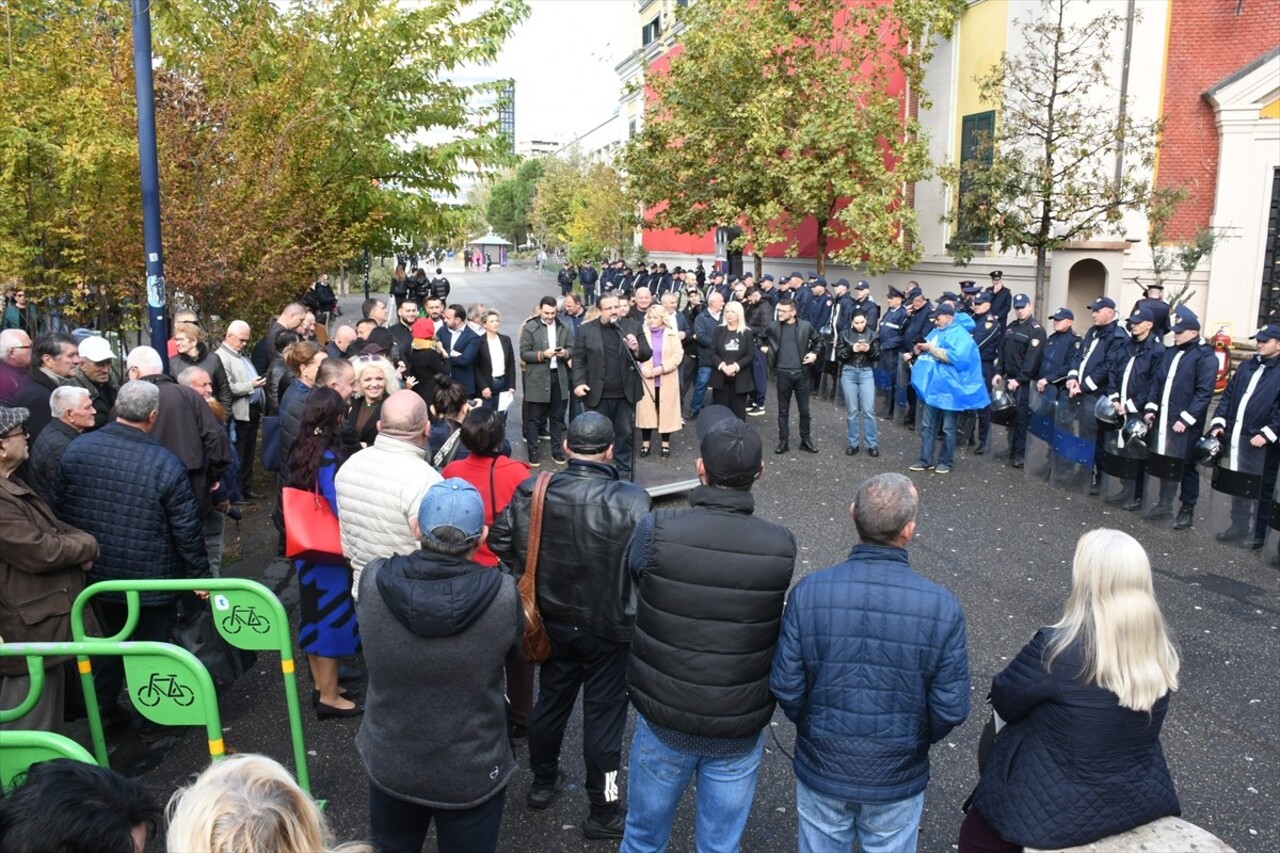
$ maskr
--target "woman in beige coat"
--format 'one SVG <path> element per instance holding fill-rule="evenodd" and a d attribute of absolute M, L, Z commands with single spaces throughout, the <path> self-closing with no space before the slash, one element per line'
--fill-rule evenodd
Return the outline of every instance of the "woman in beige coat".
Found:
<path fill-rule="evenodd" d="M 683 347 L 676 329 L 668 323 L 668 315 L 660 305 L 654 304 L 645 314 L 645 330 L 649 333 L 653 356 L 639 365 L 646 390 L 636 405 L 636 425 L 641 429 L 642 443 L 638 455 L 645 458 L 650 454 L 652 433 L 656 427 L 660 435 L 662 458 L 670 455 L 670 434 L 681 429 L 681 397 L 679 383 L 679 365 L 683 357 Z"/>

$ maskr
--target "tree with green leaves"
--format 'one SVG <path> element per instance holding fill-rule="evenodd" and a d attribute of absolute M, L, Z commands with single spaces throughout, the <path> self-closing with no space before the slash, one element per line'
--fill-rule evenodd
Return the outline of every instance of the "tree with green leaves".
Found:
<path fill-rule="evenodd" d="M 1151 180 L 1160 123 L 1138 121 L 1126 110 L 1118 110 L 1110 73 L 1113 66 L 1111 48 L 1125 20 L 1109 8 L 1078 24 L 1068 22 L 1084 0 L 1041 0 L 1019 20 L 1021 51 L 1006 55 L 977 81 L 982 98 L 996 107 L 997 120 L 994 132 L 979 135 L 973 156 L 945 172 L 958 190 L 958 203 L 949 218 L 955 225 L 953 248 L 959 265 L 971 260 L 975 243 L 994 243 L 1004 249 L 1033 252 L 1036 256 L 1035 305 L 1046 304 L 1048 253 L 1073 241 L 1087 239 L 1122 221 L 1125 212 L 1144 209 L 1151 200 Z"/>
<path fill-rule="evenodd" d="M 528 159 L 519 165 L 511 176 L 494 184 L 491 189 L 486 208 L 486 217 L 495 232 L 519 246 L 527 242 L 530 234 L 530 218 L 537 184 L 543 173 L 544 164 L 542 159 Z"/>
<path fill-rule="evenodd" d="M 844 0 L 764 0 L 751 4 L 709 0 L 681 10 L 681 50 L 668 55 L 666 69 L 648 68 L 645 81 L 651 92 L 644 129 L 629 142 L 624 164 L 636 195 L 649 210 L 650 224 L 700 234 L 720 224 L 742 228 L 741 241 L 760 253 L 770 244 L 782 244 L 794 254 L 797 230 L 809 221 L 816 227 L 818 270 L 828 258 L 878 271 L 910 266 L 919 256 L 916 213 L 905 204 L 904 187 L 931 174 L 926 140 L 906 108 L 904 91 L 916 92 L 923 110 L 929 105 L 921 87 L 936 37 L 949 37 L 964 0 L 892 0 L 852 4 Z"/>

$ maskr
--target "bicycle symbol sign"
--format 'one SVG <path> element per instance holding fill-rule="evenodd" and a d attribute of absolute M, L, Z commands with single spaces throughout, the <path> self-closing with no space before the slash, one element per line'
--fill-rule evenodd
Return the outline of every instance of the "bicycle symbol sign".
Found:
<path fill-rule="evenodd" d="M 231 608 L 231 613 L 222 619 L 222 627 L 229 634 L 236 634 L 244 627 L 248 627 L 259 634 L 267 634 L 271 628 L 269 620 L 261 616 L 254 607 L 243 605 L 236 605 Z"/>
<path fill-rule="evenodd" d="M 177 674 L 163 674 L 152 672 L 147 684 L 140 688 L 137 693 L 137 701 L 147 707 L 156 707 L 162 699 L 173 699 L 179 706 L 188 707 L 194 702 L 195 694 L 193 689 L 179 682 Z"/>

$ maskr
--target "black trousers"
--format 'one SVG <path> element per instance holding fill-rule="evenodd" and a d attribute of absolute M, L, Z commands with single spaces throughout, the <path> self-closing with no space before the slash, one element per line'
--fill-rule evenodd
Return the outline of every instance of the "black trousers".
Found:
<path fill-rule="evenodd" d="M 811 387 L 804 367 L 792 370 L 776 369 L 779 442 L 789 442 L 789 433 L 790 398 L 794 394 L 799 414 L 799 432 L 801 441 L 811 441 L 811 420 L 810 409 Z"/>
<path fill-rule="evenodd" d="M 537 454 L 539 429 L 549 421 L 548 430 L 550 434 L 553 453 L 563 452 L 564 424 L 563 420 L 564 406 L 559 380 L 558 371 L 550 371 L 550 402 L 542 403 L 531 401 L 527 402 L 528 416 L 524 422 L 524 435 L 531 452 Z"/>
<path fill-rule="evenodd" d="M 386 793 L 371 782 L 369 788 L 369 814 L 373 846 L 380 853 L 421 853 L 432 820 L 436 823 L 439 853 L 492 853 L 498 849 L 498 840 L 505 800 L 505 787 L 487 801 L 471 808 L 454 810 L 435 808 L 401 800 Z"/>
<path fill-rule="evenodd" d="M 713 404 L 726 406 L 741 420 L 745 421 L 747 402 L 750 392 L 737 393 L 730 389 L 713 389 Z"/>
<path fill-rule="evenodd" d="M 1030 386 L 1025 384 L 1020 384 L 1014 394 L 1016 406 L 1016 414 L 1012 432 L 1011 451 L 1014 458 L 1019 459 L 1024 457 L 1030 416 L 1029 397 Z"/>
<path fill-rule="evenodd" d="M 243 494 L 250 490 L 253 482 L 253 469 L 255 457 L 255 450 L 261 417 L 261 408 L 257 405 L 250 405 L 250 417 L 248 421 L 236 421 L 236 439 L 235 446 L 239 467 L 240 492 Z"/>
<path fill-rule="evenodd" d="M 635 425 L 635 406 L 625 398 L 601 398 L 598 404 L 590 410 L 601 414 L 610 419 L 614 427 L 614 463 L 622 480 L 633 481 L 633 449 Z"/>
<path fill-rule="evenodd" d="M 586 789 L 593 814 L 605 818 L 616 812 L 620 804 L 617 778 L 621 762 L 621 745 L 627 715 L 626 670 L 629 644 L 609 641 L 561 622 L 546 620 L 545 625 L 551 644 L 551 657 L 540 666 L 539 689 L 529 736 L 530 765 L 537 785 L 551 785 L 556 778 L 565 729 L 581 689 L 583 710 L 583 755 L 586 768 Z"/>
<path fill-rule="evenodd" d="M 142 605 L 139 609 L 139 620 L 132 634 L 124 639 L 130 641 L 145 641 L 170 642 L 176 607 L 175 600 L 166 604 L 154 605 Z M 92 658 L 94 686 L 99 708 L 108 708 L 117 703 L 119 693 L 124 681 L 124 672 L 122 658 L 118 656 Z M 105 636 L 113 636 L 125 627 L 129 607 L 125 602 L 108 601 L 99 596 L 93 600 L 97 615 Z"/>

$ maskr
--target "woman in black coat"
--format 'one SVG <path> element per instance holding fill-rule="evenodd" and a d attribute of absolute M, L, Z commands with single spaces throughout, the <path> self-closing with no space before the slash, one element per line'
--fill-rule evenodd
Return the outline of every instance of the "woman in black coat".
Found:
<path fill-rule="evenodd" d="M 476 361 L 475 371 L 476 381 L 475 386 L 486 407 L 498 411 L 500 394 L 507 391 L 514 392 L 519 365 L 515 360 L 513 344 L 510 337 L 499 332 L 501 317 L 496 310 L 488 310 L 481 316 L 481 323 L 485 332 Z M 505 410 L 502 414 L 505 423 Z"/>
<path fill-rule="evenodd" d="M 450 372 L 447 354 L 435 336 L 435 324 L 428 318 L 420 318 L 414 322 L 411 330 L 413 336 L 410 351 L 407 358 L 407 378 L 412 378 L 412 389 L 419 394 L 427 405 L 431 406 L 435 400 L 436 377 L 441 375 L 448 377 Z"/>
<path fill-rule="evenodd" d="M 230 384 L 220 357 L 207 346 L 205 332 L 195 323 L 180 322 L 175 324 L 174 338 L 177 350 L 177 355 L 172 366 L 172 375 L 178 379 L 184 371 L 193 367 L 201 368 L 209 374 L 214 396 L 226 412 L 231 412 L 232 400 Z"/>
<path fill-rule="evenodd" d="M 355 369 L 356 393 L 352 396 L 346 418 L 345 428 L 348 433 L 354 435 L 362 448 L 371 446 L 377 438 L 381 408 L 386 398 L 400 389 L 400 382 L 390 361 L 381 355 L 359 355 L 351 361 Z"/>
<path fill-rule="evenodd" d="M 752 373 L 752 366 L 757 350 L 753 332 L 745 323 L 743 309 L 739 302 L 730 302 L 724 307 L 723 318 L 724 324 L 716 328 L 711 344 L 712 372 L 709 385 L 713 390 L 713 403 L 729 407 L 739 419 L 745 420 L 748 397 L 755 389 Z"/>
<path fill-rule="evenodd" d="M 1054 625 L 1041 629 L 1010 665 L 994 678 L 989 700 L 1005 725 L 996 736 L 959 835 L 959 853 L 1012 853 L 1026 847 L 1057 849 L 1084 845 L 1181 812 L 1159 739 L 1172 691 L 1178 688 L 1179 657 L 1167 634 L 1154 594 L 1149 561 L 1140 544 L 1128 534 L 1103 528 L 1082 535 L 1075 552 L 1072 589 L 1062 618 Z"/>

